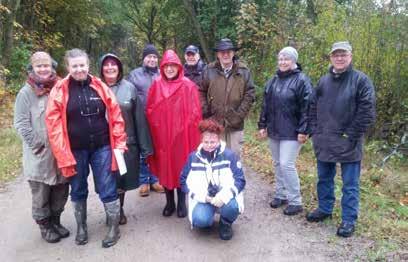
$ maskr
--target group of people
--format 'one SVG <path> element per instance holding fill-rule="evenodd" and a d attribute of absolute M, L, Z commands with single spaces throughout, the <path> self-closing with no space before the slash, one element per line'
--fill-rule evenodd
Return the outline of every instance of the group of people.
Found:
<path fill-rule="evenodd" d="M 40 228 L 42 238 L 52 244 L 71 234 L 59 221 L 70 193 L 77 225 L 75 243 L 82 246 L 88 242 L 87 216 L 88 178 L 91 167 L 95 187 L 106 213 L 107 233 L 101 244 L 107 248 L 116 244 L 120 237 L 119 226 L 127 223 L 124 207 L 126 191 L 138 188 L 140 196 L 147 196 L 151 190 L 165 193 L 166 203 L 161 215 L 168 217 L 175 213 L 181 218 L 188 216 L 193 228 L 208 228 L 213 225 L 215 213 L 219 214 L 219 237 L 225 241 L 233 237 L 232 225 L 244 208 L 243 191 L 246 183 L 241 161 L 244 121 L 255 100 L 255 88 L 249 68 L 236 57 L 237 49 L 229 38 L 219 40 L 214 49 L 217 60 L 207 65 L 201 60 L 198 47 L 189 44 L 185 49 L 183 65 L 174 50 L 165 50 L 158 67 L 160 55 L 153 44 L 146 45 L 143 51 L 142 66 L 133 70 L 125 78 L 122 62 L 116 54 L 106 53 L 100 60 L 99 78 L 89 73 L 89 57 L 83 50 L 73 49 L 66 52 L 64 60 L 68 75 L 61 80 L 56 74 L 57 64 L 47 52 L 35 52 L 30 59 L 27 81 L 16 97 L 14 124 L 23 141 L 23 172 L 27 176 L 32 195 L 32 216 Z M 363 135 L 375 119 L 375 96 L 373 86 L 368 77 L 352 67 L 352 50 L 349 42 L 339 42 L 334 44 L 330 53 L 331 66 L 328 74 L 321 78 L 315 90 L 299 64 L 297 50 L 292 47 L 285 47 L 278 53 L 278 71 L 266 84 L 260 118 L 258 124 L 260 137 L 268 137 L 275 170 L 275 195 L 269 206 L 276 208 L 287 205 L 283 212 L 287 215 L 296 215 L 303 211 L 299 179 L 295 164 L 302 144 L 311 136 L 317 159 L 319 208 L 307 214 L 307 221 L 321 221 L 331 216 L 334 203 L 334 181 L 336 162 L 341 162 L 343 180 L 342 221 L 336 234 L 346 237 L 352 235 L 358 213 L 360 164 L 362 156 Z M 118 171 L 121 160 L 125 162 L 125 171 Z"/>
<path fill-rule="evenodd" d="M 295 215 L 303 212 L 299 178 L 296 168 L 296 160 L 302 144 L 311 136 L 315 153 L 317 160 L 317 187 L 318 207 L 305 215 L 308 222 L 319 222 L 331 217 L 335 201 L 334 184 L 334 179 L 336 172 L 336 162 L 341 164 L 342 190 L 341 208 L 342 214 L 342 221 L 337 230 L 337 235 L 343 237 L 349 237 L 354 234 L 359 208 L 359 182 L 363 149 L 363 137 L 365 133 L 375 120 L 375 92 L 371 80 L 363 73 L 353 68 L 352 61 L 352 48 L 349 42 L 344 41 L 334 43 L 329 53 L 331 65 L 328 73 L 321 78 L 314 89 L 309 78 L 304 74 L 298 60 L 298 51 L 292 47 L 285 47 L 278 53 L 278 69 L 275 75 L 266 83 L 260 117 L 258 124 L 260 137 L 268 137 L 275 170 L 275 195 L 270 203 L 271 209 L 286 206 L 282 212 L 286 215 Z"/>

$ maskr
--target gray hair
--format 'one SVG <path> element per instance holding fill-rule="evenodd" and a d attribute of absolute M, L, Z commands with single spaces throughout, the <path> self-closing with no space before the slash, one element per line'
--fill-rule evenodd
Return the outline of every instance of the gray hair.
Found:
<path fill-rule="evenodd" d="M 85 57 L 87 61 L 88 65 L 89 63 L 89 57 L 87 53 L 83 50 L 76 48 L 66 51 L 64 58 L 64 61 L 67 68 L 69 64 L 69 59 L 74 58 L 81 57 Z"/>

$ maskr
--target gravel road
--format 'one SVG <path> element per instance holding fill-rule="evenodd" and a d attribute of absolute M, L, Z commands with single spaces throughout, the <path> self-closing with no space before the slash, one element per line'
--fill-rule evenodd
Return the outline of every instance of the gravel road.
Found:
<path fill-rule="evenodd" d="M 272 186 L 263 180 L 251 170 L 246 169 L 247 186 L 245 193 L 245 211 L 234 224 L 234 238 L 229 241 L 219 240 L 216 228 L 208 233 L 191 229 L 187 218 L 180 219 L 175 216 L 167 218 L 160 215 L 165 202 L 163 194 L 151 193 L 149 197 L 143 198 L 139 197 L 136 190 L 127 193 L 126 197 L 125 210 L 128 217 L 128 224 L 121 227 L 121 239 L 114 247 L 107 249 L 101 248 L 101 241 L 106 231 L 103 207 L 96 194 L 91 192 L 88 202 L 88 220 L 89 242 L 86 246 L 75 246 L 74 239 L 76 227 L 70 200 L 67 204 L 66 209 L 62 216 L 62 223 L 72 232 L 69 237 L 56 244 L 49 244 L 41 240 L 39 230 L 31 218 L 31 198 L 28 183 L 21 176 L 0 190 L 0 260 L 4 262 L 37 261 L 93 261 L 97 262 L 110 261 L 122 262 L 153 261 L 195 261 L 226 261 L 231 262 L 242 261 L 350 261 L 361 255 L 367 247 L 367 241 L 354 237 L 350 239 L 341 239 L 335 236 L 336 227 L 323 224 L 310 224 L 305 221 L 304 214 L 294 217 L 283 216 L 281 209 L 275 210 L 271 209 L 268 204 L 272 194 Z"/>

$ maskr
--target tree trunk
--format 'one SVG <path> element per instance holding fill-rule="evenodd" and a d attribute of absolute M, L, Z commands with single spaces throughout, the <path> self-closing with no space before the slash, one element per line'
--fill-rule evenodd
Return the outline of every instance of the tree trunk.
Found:
<path fill-rule="evenodd" d="M 193 4 L 191 0 L 183 0 L 184 5 L 188 12 L 193 23 L 193 25 L 199 38 L 200 43 L 205 56 L 209 62 L 213 60 L 213 54 L 210 50 L 208 46 L 208 43 L 202 31 L 201 25 L 197 19 L 197 17 Z"/>
<path fill-rule="evenodd" d="M 13 45 L 14 29 L 14 24 L 16 16 L 16 14 L 20 4 L 20 0 L 10 0 L 8 1 L 4 1 L 5 6 L 11 11 L 8 15 L 7 13 L 3 16 L 5 17 L 3 27 L 4 25 L 2 40 L 3 38 L 2 60 L 2 64 L 6 67 L 8 66 L 10 61 L 10 57 Z"/>

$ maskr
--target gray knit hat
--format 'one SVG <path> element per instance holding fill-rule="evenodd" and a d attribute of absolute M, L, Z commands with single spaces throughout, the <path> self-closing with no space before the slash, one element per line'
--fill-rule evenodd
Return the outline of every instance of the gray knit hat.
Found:
<path fill-rule="evenodd" d="M 296 49 L 290 46 L 286 46 L 288 47 L 285 47 L 279 52 L 278 56 L 281 55 L 283 55 L 290 59 L 296 63 L 298 59 L 298 53 Z"/>

